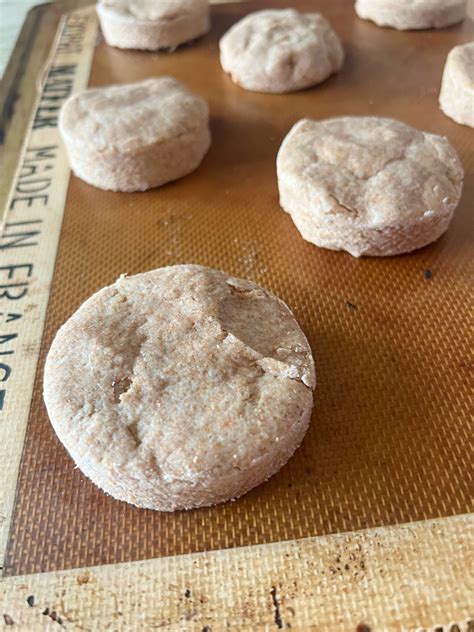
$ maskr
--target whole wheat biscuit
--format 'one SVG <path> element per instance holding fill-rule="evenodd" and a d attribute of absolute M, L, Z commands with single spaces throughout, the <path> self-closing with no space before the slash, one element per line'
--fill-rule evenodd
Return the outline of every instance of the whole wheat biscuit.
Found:
<path fill-rule="evenodd" d="M 166 511 L 210 505 L 239 496 L 269 478 L 283 466 L 302 441 L 310 420 L 315 382 L 314 366 L 310 346 L 289 309 L 282 301 L 253 282 L 233 278 L 225 273 L 196 265 L 183 265 L 159 269 L 132 277 L 123 276 L 88 299 L 57 333 L 46 360 L 44 379 L 44 399 L 56 433 L 82 472 L 108 494 L 138 506 Z"/>
<path fill-rule="evenodd" d="M 100 188 L 118 191 L 138 191 L 158 186 L 188 174 L 197 168 L 210 146 L 209 115 L 207 103 L 201 98 L 192 93 L 176 80 L 169 76 L 131 84 L 110 86 L 82 91 L 68 99 L 61 110 L 59 126 L 67 151 L 71 167 L 75 174 L 87 182 Z"/>
<path fill-rule="evenodd" d="M 450 51 L 445 65 L 439 99 L 440 107 L 444 113 L 458 123 L 474 127 L 474 41 L 463 45 L 457 46 Z"/>
<path fill-rule="evenodd" d="M 302 89 L 321 82 L 342 67 L 344 52 L 339 39 L 326 19 L 318 13 L 301 13 L 295 10 L 287 10 L 267 10 L 251 13 L 235 24 L 220 40 L 220 57 L 222 68 L 231 75 L 232 81 L 250 91 L 274 93 L 283 93 Z"/>
<path fill-rule="evenodd" d="M 355 9 L 359 17 L 373 21 L 379 26 L 390 27 L 400 30 L 411 30 L 435 28 L 442 28 L 462 21 L 465 17 L 467 0 L 356 0 Z"/>
<path fill-rule="evenodd" d="M 463 171 L 457 154 L 446 138 L 419 131 L 399 121 L 375 117 L 339 117 L 320 121 L 302 120 L 295 124 L 282 143 L 277 159 L 277 171 L 281 205 L 291 216 L 304 239 L 322 247 L 337 250 L 344 250 L 357 257 L 364 255 L 381 256 L 410 252 L 435 240 L 446 231 L 461 194 Z"/>
<path fill-rule="evenodd" d="M 167 48 L 173 49 L 183 43 L 188 42 L 207 33 L 210 28 L 209 0 L 99 0 L 97 10 L 103 34 L 107 44 L 121 48 L 132 49 L 155 50 Z"/>

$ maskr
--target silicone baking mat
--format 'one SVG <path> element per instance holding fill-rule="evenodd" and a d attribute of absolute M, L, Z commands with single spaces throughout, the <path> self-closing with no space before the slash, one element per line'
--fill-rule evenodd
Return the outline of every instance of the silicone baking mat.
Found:
<path fill-rule="evenodd" d="M 234 85 L 218 65 L 218 39 L 239 17 L 257 8 L 288 6 L 288 2 L 275 1 L 212 6 L 213 32 L 192 45 L 181 47 L 173 54 L 124 51 L 107 47 L 99 33 L 93 52 L 89 86 L 129 82 L 160 75 L 173 75 L 210 102 L 213 143 L 199 170 L 184 179 L 144 193 L 124 194 L 100 191 L 71 176 L 45 322 L 5 556 L 4 574 L 9 576 L 139 560 L 283 541 L 454 516 L 472 511 L 472 481 L 467 448 L 473 427 L 469 407 L 469 379 L 472 372 L 472 204 L 474 189 L 473 130 L 454 123 L 439 110 L 437 98 L 443 65 L 449 49 L 472 38 L 472 21 L 439 31 L 397 32 L 358 19 L 349 1 L 320 0 L 317 7 L 330 21 L 342 40 L 347 55 L 341 72 L 315 88 L 288 95 L 267 95 L 247 92 Z M 88 296 L 123 273 L 133 274 L 167 265 L 192 262 L 214 267 L 258 282 L 280 296 L 294 312 L 314 351 L 318 380 L 311 426 L 301 447 L 279 474 L 235 502 L 187 512 L 162 513 L 138 509 L 104 495 L 79 472 L 53 433 L 42 400 L 42 372 L 45 356 L 57 329 Z M 289 217 L 279 206 L 275 169 L 276 152 L 289 127 L 302 117 L 322 118 L 347 114 L 391 116 L 428 131 L 447 136 L 460 155 L 465 171 L 464 194 L 448 232 L 436 243 L 410 255 L 384 259 L 355 259 L 346 254 L 319 249 L 303 240 Z M 313 1 L 298 0 L 291 5 L 302 10 L 315 10 Z"/>

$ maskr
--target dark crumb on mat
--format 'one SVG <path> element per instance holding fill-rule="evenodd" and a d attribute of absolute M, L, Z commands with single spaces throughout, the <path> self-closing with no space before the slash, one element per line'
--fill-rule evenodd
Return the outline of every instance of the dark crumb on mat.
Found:
<path fill-rule="evenodd" d="M 278 600 L 277 595 L 277 591 L 275 586 L 272 586 L 270 593 L 272 598 L 272 601 L 274 609 L 274 620 L 276 624 L 279 629 L 283 628 L 283 621 L 280 613 L 280 609 Z"/>
<path fill-rule="evenodd" d="M 428 269 L 423 272 L 423 276 L 425 280 L 430 280 L 433 276 L 433 274 L 431 270 Z"/>
<path fill-rule="evenodd" d="M 14 622 L 12 618 L 7 614 L 3 614 L 4 621 L 6 625 L 14 625 Z"/>
<path fill-rule="evenodd" d="M 29 606 L 32 607 L 34 606 L 35 600 L 33 595 L 31 595 L 27 597 L 26 601 Z"/>
<path fill-rule="evenodd" d="M 357 305 L 354 304 L 348 301 L 346 301 L 346 306 L 348 309 L 353 311 L 357 310 Z"/>
<path fill-rule="evenodd" d="M 55 610 L 50 610 L 50 608 L 46 607 L 42 612 L 43 615 L 48 616 L 53 621 L 54 621 L 60 625 L 63 625 L 63 621 L 61 617 L 59 616 Z"/>

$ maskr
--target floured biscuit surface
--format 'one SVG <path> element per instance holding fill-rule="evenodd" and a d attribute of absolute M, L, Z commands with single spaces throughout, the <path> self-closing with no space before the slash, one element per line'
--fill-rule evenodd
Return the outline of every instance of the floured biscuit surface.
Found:
<path fill-rule="evenodd" d="M 371 20 L 381 27 L 390 27 L 400 30 L 442 28 L 462 21 L 465 17 L 467 0 L 356 0 L 355 9 L 360 18 Z"/>
<path fill-rule="evenodd" d="M 121 48 L 140 49 L 147 50 L 172 49 L 183 43 L 188 42 L 207 33 L 210 28 L 210 13 L 208 0 L 100 0 L 97 5 L 97 10 L 105 40 L 109 45 Z"/>
<path fill-rule="evenodd" d="M 62 108 L 59 126 L 74 173 L 87 182 L 100 188 L 121 191 L 145 190 L 179 178 L 193 171 L 200 163 L 210 146 L 209 115 L 207 103 L 170 76 L 130 84 L 112 86 L 86 90 L 71 97 Z"/>
<path fill-rule="evenodd" d="M 84 474 L 112 496 L 139 506 L 165 511 L 209 505 L 240 496 L 278 471 L 298 447 L 307 429 L 312 408 L 315 373 L 310 346 L 288 307 L 280 300 L 253 282 L 236 279 L 222 272 L 194 265 L 184 265 L 159 269 L 132 277 L 122 277 L 113 285 L 103 289 L 86 301 L 58 332 L 47 357 L 44 381 L 44 396 L 50 418 L 58 436 Z"/>
<path fill-rule="evenodd" d="M 326 19 L 318 13 L 301 13 L 291 9 L 286 10 L 267 10 L 251 13 L 237 23 L 220 39 L 220 58 L 223 69 L 230 74 L 233 81 L 247 90 L 260 92 L 281 93 L 302 89 L 319 83 L 341 68 L 343 61 L 343 48 L 337 36 Z"/>
<path fill-rule="evenodd" d="M 289 213 L 303 237 L 316 245 L 335 250 L 346 250 L 354 256 L 369 255 L 379 256 L 399 254 L 417 249 L 435 240 L 447 229 L 461 194 L 463 171 L 457 154 L 446 138 L 419 131 L 399 121 L 375 117 L 342 117 L 318 121 L 302 120 L 294 126 L 284 140 L 277 156 L 277 170 L 281 206 Z"/>
<path fill-rule="evenodd" d="M 440 106 L 444 113 L 458 123 L 474 127 L 474 41 L 463 45 L 457 46 L 450 51 L 445 65 L 439 99 Z"/>

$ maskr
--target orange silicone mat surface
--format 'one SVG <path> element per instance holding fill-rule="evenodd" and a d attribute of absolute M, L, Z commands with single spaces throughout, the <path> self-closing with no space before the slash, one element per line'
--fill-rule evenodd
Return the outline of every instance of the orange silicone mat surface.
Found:
<path fill-rule="evenodd" d="M 472 206 L 474 183 L 473 130 L 454 123 L 438 109 L 437 97 L 444 60 L 451 47 L 472 38 L 472 21 L 439 31 L 401 33 L 357 19 L 350 1 L 320 0 L 316 8 L 329 18 L 343 42 L 347 54 L 343 70 L 320 86 L 294 94 L 275 96 L 247 92 L 234 85 L 219 67 L 218 39 L 242 14 L 266 6 L 286 6 L 290 3 L 277 1 L 213 6 L 213 31 L 202 39 L 171 54 L 115 50 L 98 41 L 89 83 L 94 87 L 166 74 L 174 75 L 210 102 L 213 145 L 199 170 L 184 179 L 147 193 L 123 194 L 99 191 L 72 176 L 68 197 L 21 468 L 5 570 L 9 575 L 125 561 L 282 540 L 459 514 L 472 511 L 468 444 L 472 420 L 469 410 L 469 378 L 472 371 Z M 53 434 L 42 400 L 42 366 L 56 330 L 89 295 L 125 272 L 132 274 L 166 265 L 191 262 L 207 265 L 256 281 L 280 296 L 294 311 L 314 350 L 318 380 L 312 424 L 300 449 L 280 473 L 239 500 L 211 508 L 167 514 L 138 509 L 107 497 L 81 474 Z M 279 207 L 274 161 L 280 143 L 292 124 L 304 116 L 320 118 L 347 114 L 388 116 L 448 137 L 459 153 L 466 173 L 463 197 L 448 233 L 435 244 L 411 255 L 385 259 L 355 259 L 346 254 L 319 249 L 302 239 L 290 219 Z M 314 10 L 315 2 L 300 0 L 292 6 Z"/>

